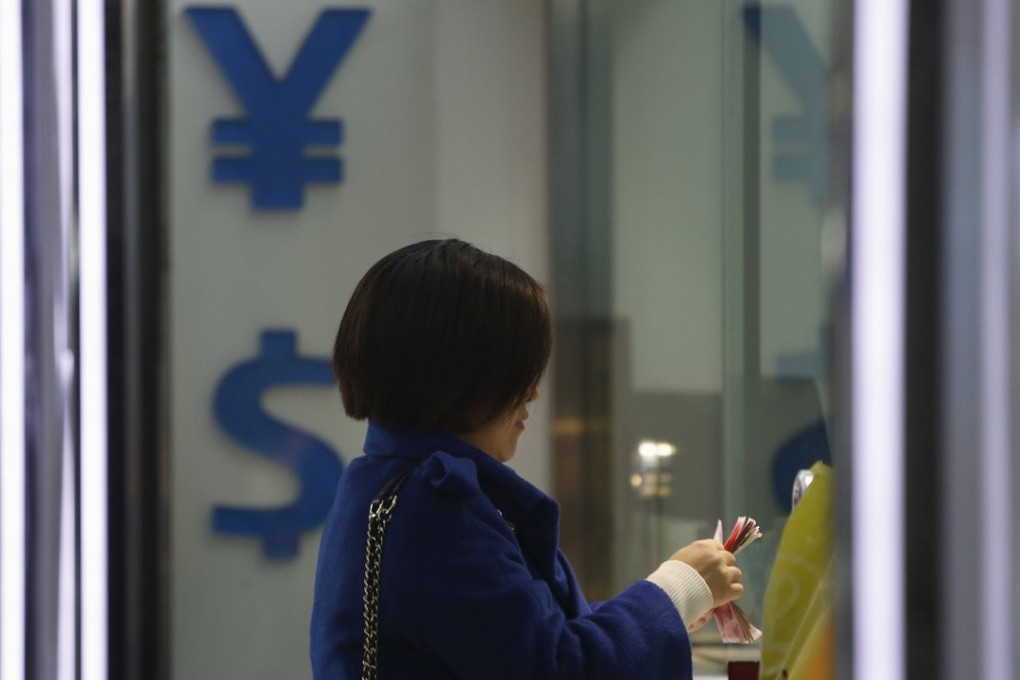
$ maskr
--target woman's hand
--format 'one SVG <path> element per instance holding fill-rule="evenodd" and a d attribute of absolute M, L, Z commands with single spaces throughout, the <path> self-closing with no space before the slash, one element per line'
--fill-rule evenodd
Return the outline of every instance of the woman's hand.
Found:
<path fill-rule="evenodd" d="M 704 539 L 692 543 L 673 554 L 670 559 L 681 561 L 695 569 L 708 585 L 713 597 L 713 609 L 738 598 L 743 594 L 744 588 L 740 581 L 742 577 L 742 571 L 735 566 L 735 557 L 718 542 L 711 539 Z M 704 624 L 700 620 L 691 625 Z"/>

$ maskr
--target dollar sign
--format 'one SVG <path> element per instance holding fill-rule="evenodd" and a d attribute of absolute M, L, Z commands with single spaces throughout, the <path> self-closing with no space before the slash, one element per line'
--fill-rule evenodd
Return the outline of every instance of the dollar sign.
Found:
<path fill-rule="evenodd" d="M 261 397 L 266 390 L 283 385 L 307 384 L 333 386 L 334 382 L 329 361 L 298 356 L 296 334 L 288 330 L 262 331 L 259 357 L 235 365 L 222 378 L 215 392 L 214 409 L 217 422 L 237 442 L 260 453 L 294 472 L 300 480 L 301 493 L 292 504 L 278 508 L 257 509 L 223 506 L 214 506 L 213 523 L 216 533 L 261 537 L 266 557 L 278 559 L 291 559 L 297 557 L 299 534 L 319 526 L 328 514 L 343 466 L 338 454 L 326 443 L 269 415 L 261 407 Z"/>

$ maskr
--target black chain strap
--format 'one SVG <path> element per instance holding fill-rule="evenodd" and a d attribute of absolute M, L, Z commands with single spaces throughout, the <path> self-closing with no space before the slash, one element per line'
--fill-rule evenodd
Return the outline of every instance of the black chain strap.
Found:
<path fill-rule="evenodd" d="M 363 601 L 364 607 L 364 642 L 362 680 L 378 680 L 378 656 L 379 640 L 378 636 L 380 601 L 380 584 L 383 542 L 387 527 L 392 517 L 400 487 L 416 466 L 412 466 L 394 477 L 371 503 L 368 515 L 368 521 Z"/>

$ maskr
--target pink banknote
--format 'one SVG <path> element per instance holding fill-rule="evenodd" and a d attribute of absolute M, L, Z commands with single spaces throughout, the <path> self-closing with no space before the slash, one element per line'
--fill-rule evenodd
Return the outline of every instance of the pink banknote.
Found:
<path fill-rule="evenodd" d="M 713 616 L 720 631 L 723 643 L 751 643 L 760 638 L 762 634 L 749 620 L 741 608 L 734 601 L 713 610 Z M 754 519 L 747 517 L 739 517 L 724 545 L 726 549 L 736 555 L 762 535 L 759 527 Z M 722 524 L 721 520 L 717 524 L 714 539 L 723 544 Z"/>

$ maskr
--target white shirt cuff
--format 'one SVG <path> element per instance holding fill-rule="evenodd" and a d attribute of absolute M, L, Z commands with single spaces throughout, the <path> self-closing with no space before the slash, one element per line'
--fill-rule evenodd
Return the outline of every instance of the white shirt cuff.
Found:
<path fill-rule="evenodd" d="M 713 597 L 710 589 L 705 581 L 695 569 L 686 563 L 676 560 L 667 560 L 646 579 L 664 590 L 673 602 L 685 626 L 691 625 L 712 609 Z"/>

